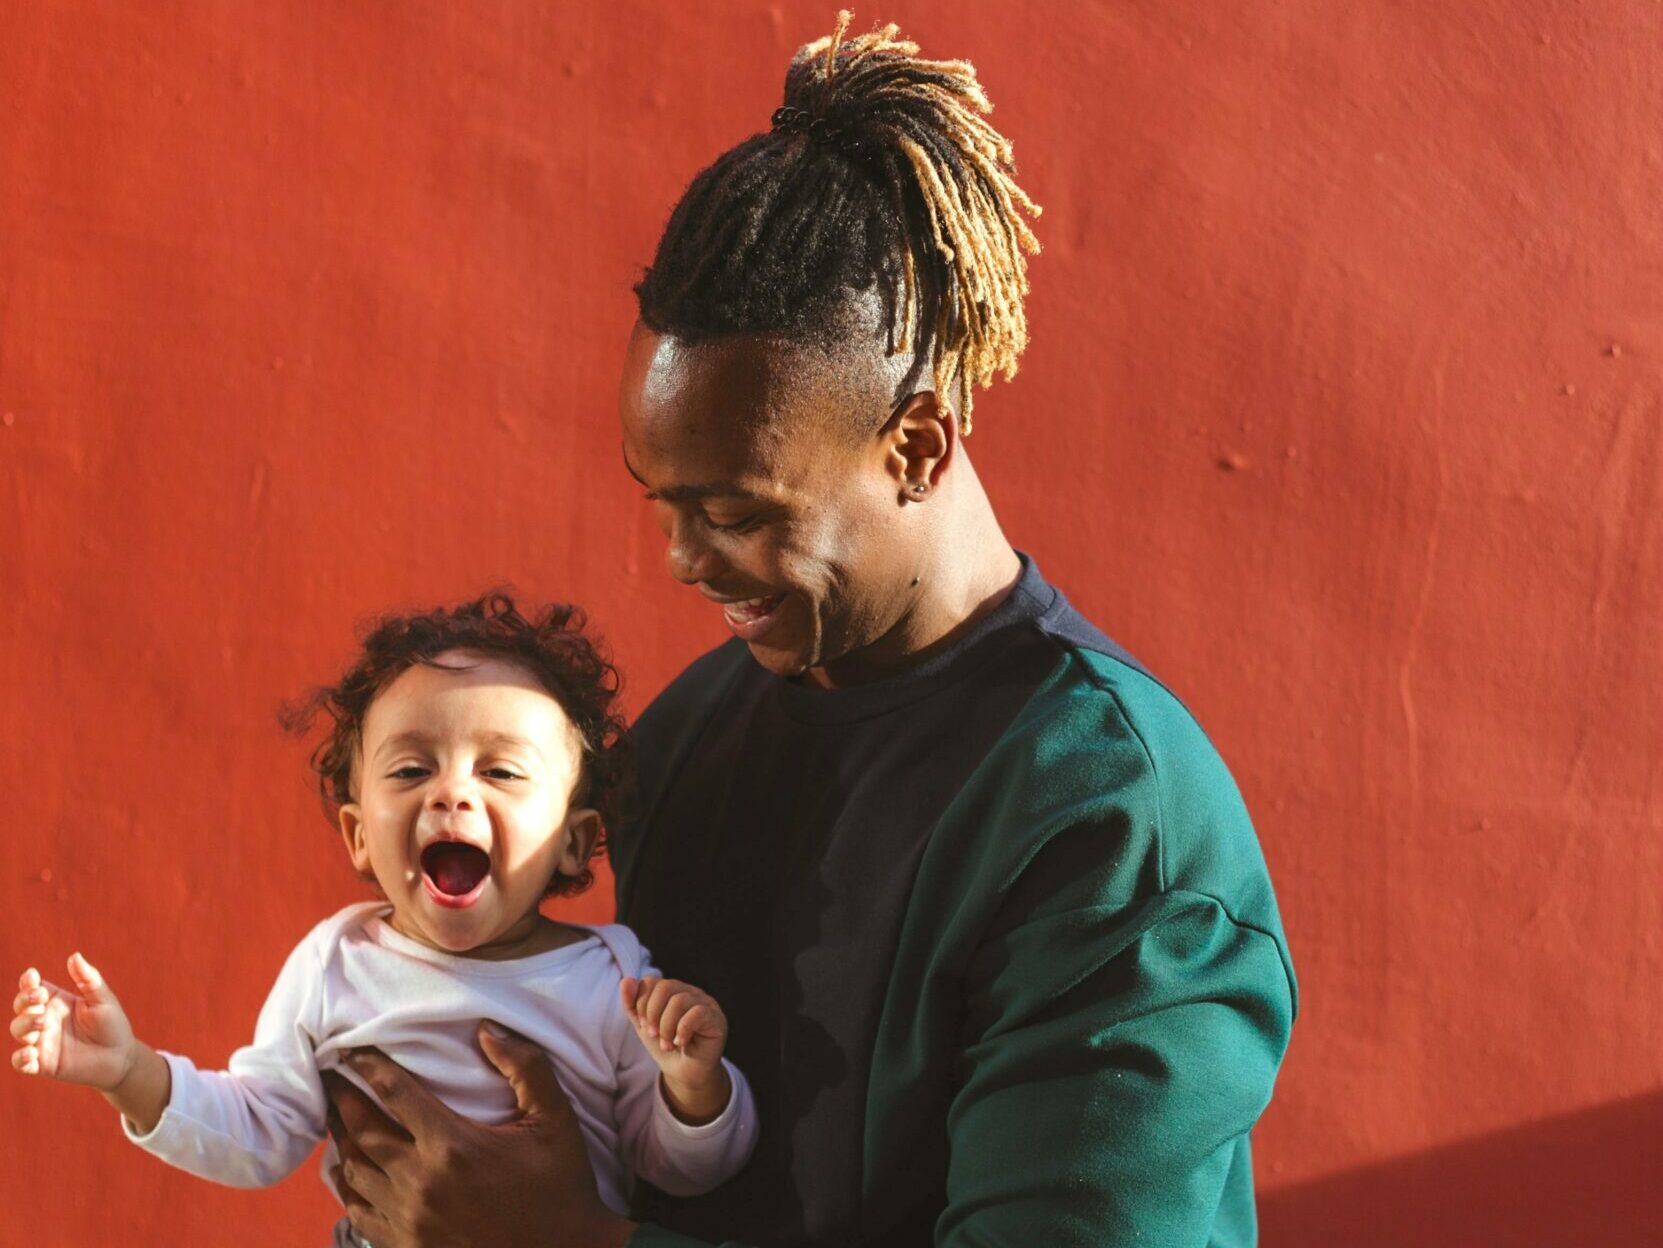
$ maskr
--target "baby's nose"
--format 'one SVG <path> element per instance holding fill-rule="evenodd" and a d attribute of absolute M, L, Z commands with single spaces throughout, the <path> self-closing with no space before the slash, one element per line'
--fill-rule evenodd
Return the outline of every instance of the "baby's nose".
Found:
<path fill-rule="evenodd" d="M 455 780 L 441 780 L 430 791 L 427 804 L 430 809 L 445 811 L 472 811 L 476 808 L 477 797 L 472 790 L 472 786 L 464 782 Z"/>

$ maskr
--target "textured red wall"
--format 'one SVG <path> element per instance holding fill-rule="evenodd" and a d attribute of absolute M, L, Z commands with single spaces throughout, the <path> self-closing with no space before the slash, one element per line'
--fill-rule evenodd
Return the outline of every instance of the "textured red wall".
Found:
<path fill-rule="evenodd" d="M 893 0 L 886 12 L 933 52 L 976 61 L 1044 216 L 1023 375 L 980 401 L 973 450 L 1010 533 L 1091 614 L 1183 691 L 1234 767 L 1261 827 L 1305 990 L 1305 1012 L 1258 1145 L 1268 1244 L 1642 1242 L 1655 1237 L 1663 1020 L 1663 525 L 1663 297 L 1663 10 L 1651 2 L 1005 3 Z M 834 4 L 106 4 L 6 0 L 0 11 L 0 716 L 2 971 L 84 949 L 106 970 L 148 1039 L 217 1064 L 241 1041 L 287 948 L 317 917 L 361 895 L 273 709 L 348 657 L 353 621 L 380 607 L 448 600 L 498 581 L 588 603 L 626 669 L 637 709 L 722 626 L 662 572 L 660 539 L 620 464 L 612 403 L 635 277 L 675 196 L 704 160 L 767 122 L 790 49 L 828 28 Z M 333 1213 L 310 1170 L 270 1194 L 225 1192 L 166 1170 L 129 1147 L 94 1094 L 0 1077 L 0 1242 L 66 1245 L 315 1242 Z M 603 885 L 575 913 L 606 914 Z"/>

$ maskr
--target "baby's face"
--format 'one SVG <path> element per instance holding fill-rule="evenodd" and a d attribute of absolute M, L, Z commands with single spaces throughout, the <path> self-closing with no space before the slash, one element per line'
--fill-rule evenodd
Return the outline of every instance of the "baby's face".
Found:
<path fill-rule="evenodd" d="M 537 930 L 537 907 L 554 872 L 574 874 L 584 867 L 599 821 L 595 811 L 568 809 L 581 758 L 578 735 L 560 705 L 523 668 L 488 656 L 458 650 L 439 657 L 440 667 L 417 665 L 400 674 L 372 702 L 363 724 L 355 802 L 342 808 L 341 825 L 354 865 L 375 877 L 394 909 L 392 923 L 403 934 L 442 951 L 488 953 L 510 950 Z"/>

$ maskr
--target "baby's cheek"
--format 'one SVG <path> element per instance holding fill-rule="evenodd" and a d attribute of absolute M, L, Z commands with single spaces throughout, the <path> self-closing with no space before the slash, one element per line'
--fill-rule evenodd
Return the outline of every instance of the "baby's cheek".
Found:
<path fill-rule="evenodd" d="M 543 834 L 533 837 L 527 837 L 510 845 L 502 860 L 505 882 L 514 886 L 541 890 L 556 869 L 564 841 L 564 836 Z"/>

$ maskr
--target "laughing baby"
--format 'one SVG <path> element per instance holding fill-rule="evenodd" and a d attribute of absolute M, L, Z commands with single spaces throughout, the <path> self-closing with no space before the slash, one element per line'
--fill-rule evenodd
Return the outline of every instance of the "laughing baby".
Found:
<path fill-rule="evenodd" d="M 546 1050 L 580 1124 L 603 1201 L 624 1213 L 635 1175 L 672 1194 L 699 1194 L 730 1178 L 747 1161 L 756 1139 L 754 1102 L 743 1076 L 722 1057 L 728 1026 L 719 1005 L 696 987 L 661 977 L 627 927 L 557 923 L 539 912 L 545 897 L 581 891 L 618 795 L 628 744 L 614 709 L 617 675 L 582 632 L 582 613 L 561 606 L 526 615 L 499 592 L 451 609 L 384 618 L 365 638 L 361 655 L 336 686 L 319 690 L 296 717 L 302 725 L 325 711 L 333 727 L 312 760 L 354 868 L 377 886 L 382 899 L 352 905 L 317 925 L 290 954 L 259 1016 L 253 1042 L 233 1054 L 225 1071 L 200 1070 L 186 1057 L 153 1049 L 136 1038 L 125 1011 L 96 968 L 79 952 L 68 958 L 69 987 L 58 987 L 28 968 L 14 1004 L 15 1070 L 97 1088 L 119 1112 L 128 1138 L 166 1161 L 204 1178 L 240 1187 L 270 1186 L 292 1172 L 324 1136 L 327 1101 L 320 1073 L 332 1069 L 370 1091 L 342 1059 L 355 1048 L 375 1047 L 419 1078 L 453 1110 L 484 1123 L 503 1123 L 517 1115 L 516 1095 L 483 1049 L 494 1026 L 518 1032 Z M 337 1248 L 363 1246 L 344 1216 L 334 1231 Z M 335 1161 L 331 1144 L 323 1161 L 326 1181 Z"/>

